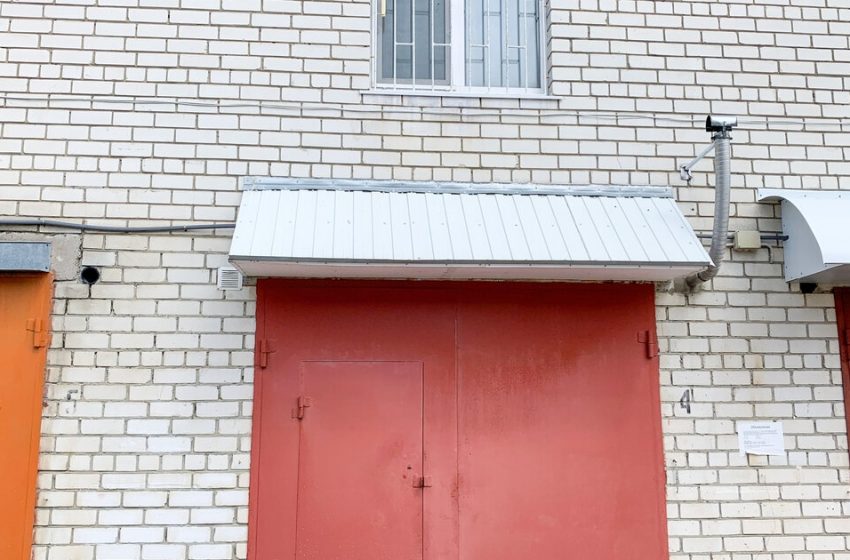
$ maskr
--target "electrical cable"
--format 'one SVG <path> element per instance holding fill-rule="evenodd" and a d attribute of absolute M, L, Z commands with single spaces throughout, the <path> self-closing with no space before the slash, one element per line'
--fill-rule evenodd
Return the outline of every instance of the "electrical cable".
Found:
<path fill-rule="evenodd" d="M 214 101 L 193 101 L 176 99 L 168 100 L 157 98 L 135 98 L 87 95 L 73 96 L 38 95 L 19 96 L 0 94 L 0 99 L 21 102 L 45 102 L 48 108 L 57 102 L 94 104 L 95 103 L 134 105 L 164 105 L 226 109 L 259 109 L 304 112 L 334 113 L 347 112 L 372 114 L 381 113 L 395 113 L 419 115 L 445 116 L 462 115 L 473 117 L 497 117 L 512 116 L 529 118 L 533 116 L 548 117 L 571 116 L 578 118 L 595 118 L 611 120 L 622 120 L 651 119 L 662 121 L 691 124 L 701 122 L 702 118 L 676 117 L 669 117 L 646 113 L 593 112 L 570 110 L 531 108 L 507 108 L 494 111 L 485 109 L 465 107 L 445 107 L 438 110 L 405 106 L 369 106 L 331 104 L 283 103 L 262 101 L 231 103 L 220 100 Z M 539 115 L 528 115 L 534 111 Z"/>
<path fill-rule="evenodd" d="M 71 229 L 86 232 L 117 233 L 156 233 L 183 232 L 216 229 L 235 229 L 235 222 L 227 222 L 165 226 L 112 226 L 87 224 L 38 218 L 0 219 L 0 227 L 31 227 L 35 226 L 51 227 L 63 229 Z M 764 232 L 760 234 L 762 240 L 787 241 L 789 237 L 779 232 Z M 696 232 L 696 236 L 701 239 L 710 239 L 713 235 L 709 232 Z M 733 238 L 733 234 L 729 234 L 728 238 Z"/>
<path fill-rule="evenodd" d="M 26 218 L 22 219 L 0 219 L 0 227 L 24 227 L 28 226 L 51 227 L 63 229 L 70 229 L 85 232 L 118 233 L 162 233 L 195 231 L 200 230 L 231 229 L 235 228 L 235 223 L 215 223 L 166 226 L 115 226 L 84 224 L 64 221 L 36 218 Z"/>
<path fill-rule="evenodd" d="M 500 117 L 544 118 L 567 117 L 616 121 L 650 120 L 654 121 L 680 124 L 694 124 L 702 121 L 701 117 L 670 116 L 653 113 L 533 108 L 507 108 L 496 110 L 472 107 L 444 107 L 437 109 L 429 107 L 389 106 L 377 104 L 351 105 L 336 103 L 326 103 L 253 101 L 231 102 L 221 99 L 212 99 L 208 101 L 107 95 L 0 94 L 0 99 L 8 103 L 43 103 L 44 107 L 62 108 L 55 104 L 117 104 L 135 106 L 177 106 L 220 109 L 252 109 L 296 113 L 303 117 L 306 113 L 331 114 L 353 113 L 372 114 L 401 114 L 439 116 L 459 116 L 471 118 Z M 741 119 L 739 124 L 772 126 L 837 127 L 843 130 L 845 126 L 850 126 L 850 117 L 844 118 L 759 119 L 749 118 Z M 387 92 L 386 95 L 398 95 L 398 92 Z M 380 94 L 384 92 L 368 92 Z M 6 106 L 18 107 L 14 104 Z"/>

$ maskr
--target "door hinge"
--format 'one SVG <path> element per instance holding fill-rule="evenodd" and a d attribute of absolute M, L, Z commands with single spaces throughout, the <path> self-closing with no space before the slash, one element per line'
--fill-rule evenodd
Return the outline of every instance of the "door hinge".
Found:
<path fill-rule="evenodd" d="M 263 339 L 258 342 L 256 353 L 258 367 L 263 369 L 268 367 L 269 355 L 275 351 L 270 340 L 266 339 Z"/>
<path fill-rule="evenodd" d="M 28 319 L 26 323 L 26 330 L 33 333 L 32 343 L 34 348 L 41 348 L 47 346 L 48 336 L 44 329 L 43 319 Z"/>
<path fill-rule="evenodd" d="M 658 340 L 655 332 L 651 330 L 646 330 L 638 333 L 637 338 L 638 342 L 645 345 L 646 355 L 647 360 L 658 356 L 659 352 Z"/>
<path fill-rule="evenodd" d="M 305 415 L 306 409 L 312 405 L 312 398 L 308 397 L 299 396 L 297 400 L 296 407 L 292 409 L 292 417 L 299 420 L 303 419 Z"/>

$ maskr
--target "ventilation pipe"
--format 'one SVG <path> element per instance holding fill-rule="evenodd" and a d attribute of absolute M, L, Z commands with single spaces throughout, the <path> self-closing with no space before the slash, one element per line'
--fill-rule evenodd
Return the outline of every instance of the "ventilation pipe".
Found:
<path fill-rule="evenodd" d="M 737 118 L 725 116 L 708 116 L 706 120 L 706 131 L 713 133 L 713 143 L 690 162 L 680 167 L 680 173 L 683 179 L 689 183 L 692 178 L 691 169 L 710 152 L 714 149 L 715 185 L 714 221 L 709 254 L 712 264 L 704 269 L 685 278 L 684 282 L 687 290 L 692 291 L 699 285 L 712 279 L 718 274 L 722 261 L 725 255 L 728 238 L 728 227 L 730 208 L 731 169 L 730 165 L 731 155 L 731 131 L 737 124 Z"/>

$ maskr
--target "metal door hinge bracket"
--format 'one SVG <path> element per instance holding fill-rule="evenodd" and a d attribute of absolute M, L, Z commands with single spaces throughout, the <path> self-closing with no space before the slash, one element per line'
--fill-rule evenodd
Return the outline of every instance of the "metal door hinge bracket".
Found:
<path fill-rule="evenodd" d="M 34 348 L 41 348 L 47 346 L 48 336 L 44 329 L 43 320 L 39 319 L 28 319 L 26 323 L 26 330 L 33 333 L 33 339 L 32 343 Z"/>
<path fill-rule="evenodd" d="M 659 355 L 659 348 L 657 336 L 654 331 L 646 330 L 638 333 L 637 338 L 638 342 L 645 345 L 647 359 L 651 359 Z"/>
<path fill-rule="evenodd" d="M 292 409 L 292 417 L 299 420 L 303 419 L 305 415 L 306 409 L 312 405 L 312 398 L 308 397 L 298 397 L 296 407 Z"/>
<path fill-rule="evenodd" d="M 258 343 L 256 354 L 258 367 L 263 369 L 268 367 L 269 354 L 274 352 L 273 346 L 270 340 L 266 339 L 261 339 Z"/>

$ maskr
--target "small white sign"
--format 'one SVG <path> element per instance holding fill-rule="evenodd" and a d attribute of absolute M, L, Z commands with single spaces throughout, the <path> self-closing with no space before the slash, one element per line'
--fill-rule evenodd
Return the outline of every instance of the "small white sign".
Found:
<path fill-rule="evenodd" d="M 741 454 L 769 455 L 784 455 L 785 453 L 783 428 L 781 422 L 765 421 L 759 422 L 738 422 L 738 430 L 739 448 Z"/>

